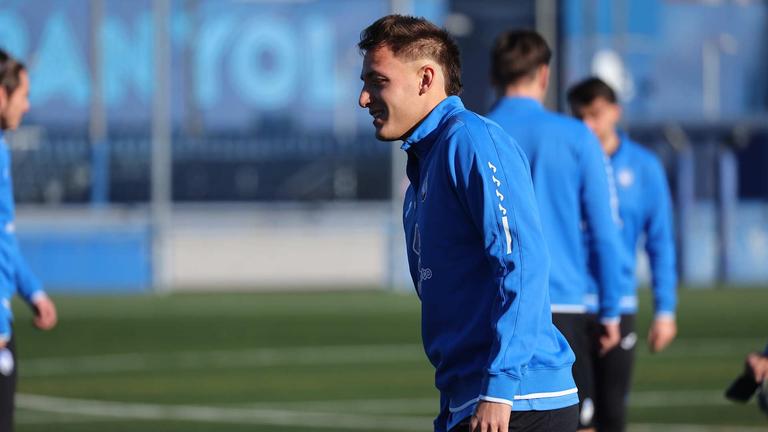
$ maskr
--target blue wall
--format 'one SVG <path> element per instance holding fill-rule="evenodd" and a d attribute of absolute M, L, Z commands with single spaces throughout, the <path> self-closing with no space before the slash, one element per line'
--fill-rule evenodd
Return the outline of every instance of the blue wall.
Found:
<path fill-rule="evenodd" d="M 49 292 L 77 292 L 82 293 L 107 292 L 117 292 L 124 293 L 149 291 L 152 286 L 152 264 L 151 232 L 147 226 L 58 228 L 54 226 L 27 227 L 19 233 L 20 246 L 31 268 L 42 281 Z"/>

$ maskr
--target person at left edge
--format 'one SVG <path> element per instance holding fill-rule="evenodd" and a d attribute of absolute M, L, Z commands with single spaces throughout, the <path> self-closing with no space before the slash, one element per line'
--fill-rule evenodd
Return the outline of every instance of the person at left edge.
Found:
<path fill-rule="evenodd" d="M 38 327 L 45 330 L 53 328 L 57 321 L 56 307 L 43 290 L 40 282 L 31 272 L 19 250 L 14 231 L 15 212 L 10 171 L 10 154 L 3 135 L 4 131 L 16 129 L 29 108 L 29 78 L 24 65 L 0 49 L 0 299 L 2 303 L 0 307 L 0 432 L 12 432 L 14 425 L 15 394 L 17 379 L 15 341 L 12 331 L 12 322 L 11 299 L 17 291 L 36 313 L 34 324 Z"/>
<path fill-rule="evenodd" d="M 570 371 L 575 358 L 565 339 L 552 324 L 548 288 L 549 256 L 543 237 L 527 159 L 516 143 L 498 125 L 464 108 L 458 95 L 461 89 L 458 47 L 446 32 L 422 18 L 392 15 L 379 19 L 363 31 L 358 46 L 364 55 L 361 77 L 363 84 L 358 103 L 372 115 L 377 138 L 383 141 L 402 140 L 408 159 L 406 170 L 410 185 L 406 193 L 403 213 L 410 272 L 422 306 L 422 338 L 428 358 L 436 369 L 436 386 L 440 392 L 440 412 L 434 423 L 434 431 L 571 431 L 576 429 L 578 410 L 577 390 Z"/>

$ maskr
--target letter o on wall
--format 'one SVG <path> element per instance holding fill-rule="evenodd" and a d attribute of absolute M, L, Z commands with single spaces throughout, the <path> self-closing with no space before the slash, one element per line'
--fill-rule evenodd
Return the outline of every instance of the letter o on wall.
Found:
<path fill-rule="evenodd" d="M 297 89 L 299 68 L 298 49 L 296 38 L 296 29 L 283 22 L 270 17 L 257 17 L 246 22 L 243 35 L 237 40 L 231 57 L 230 68 L 233 90 L 242 96 L 245 102 L 257 108 L 274 109 L 286 106 L 292 99 Z"/>

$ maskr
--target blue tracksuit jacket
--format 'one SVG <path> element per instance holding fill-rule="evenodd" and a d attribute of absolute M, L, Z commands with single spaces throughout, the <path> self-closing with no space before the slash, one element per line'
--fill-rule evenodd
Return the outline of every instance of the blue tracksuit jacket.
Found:
<path fill-rule="evenodd" d="M 556 409 L 576 404 L 578 400 L 571 372 L 574 355 L 563 337 L 552 324 L 547 286 L 550 261 L 542 233 L 527 160 L 515 142 L 494 123 L 464 108 L 460 98 L 453 96 L 442 101 L 414 131 L 401 147 L 408 153 L 407 175 L 410 181 L 404 203 L 404 224 L 411 275 L 422 303 L 422 336 L 427 356 L 436 369 L 436 385 L 441 395 L 441 411 L 435 422 L 435 431 L 446 431 L 473 413 L 479 399 L 507 403 L 516 411 Z"/>
<path fill-rule="evenodd" d="M 619 317 L 620 279 L 621 249 L 619 237 L 615 190 L 609 179 L 610 164 L 604 155 L 597 139 L 584 124 L 574 119 L 547 111 L 539 102 L 529 98 L 506 97 L 499 100 L 487 117 L 495 121 L 519 143 L 529 159 L 545 238 L 552 258 L 552 267 L 550 279 L 550 293 L 553 312 L 586 313 L 585 297 L 588 286 L 588 253 L 593 252 L 598 258 L 597 263 L 600 292 L 600 315 L 603 320 L 614 320 Z M 585 247 L 583 229 L 588 232 L 590 241 Z"/>
<path fill-rule="evenodd" d="M 8 341 L 11 336 L 11 326 L 13 318 L 11 307 L 11 299 L 17 291 L 26 302 L 30 304 L 40 295 L 45 295 L 40 282 L 31 272 L 20 252 L 15 234 L 15 205 L 14 205 L 10 154 L 1 130 L 0 133 L 0 300 L 3 304 L 0 308 L 0 339 Z"/>
<path fill-rule="evenodd" d="M 638 241 L 643 233 L 646 237 L 645 245 L 652 272 L 652 283 L 655 311 L 656 315 L 674 315 L 676 307 L 676 272 L 672 206 L 668 184 L 663 168 L 655 155 L 630 139 L 626 134 L 620 133 L 620 146 L 611 158 L 618 196 L 622 244 L 625 250 L 624 256 L 628 261 L 623 267 L 621 286 L 625 288 L 620 303 L 622 314 L 633 314 L 637 312 L 637 300 L 635 272 L 636 254 Z M 586 302 L 591 312 L 597 309 L 597 282 L 591 277 L 589 291 Z"/>

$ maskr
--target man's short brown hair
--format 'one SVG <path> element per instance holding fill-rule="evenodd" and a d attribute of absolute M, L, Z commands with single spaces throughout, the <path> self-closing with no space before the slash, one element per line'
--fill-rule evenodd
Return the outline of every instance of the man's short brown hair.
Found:
<path fill-rule="evenodd" d="M 10 97 L 20 85 L 21 79 L 21 72 L 25 70 L 24 64 L 20 62 L 1 49 L 0 50 L 0 85 L 5 91 L 7 96 Z"/>
<path fill-rule="evenodd" d="M 457 44 L 447 32 L 423 18 L 392 14 L 379 19 L 361 32 L 358 48 L 364 53 L 385 46 L 392 50 L 393 54 L 398 58 L 410 61 L 425 58 L 433 60 L 441 66 L 446 77 L 445 90 L 448 95 L 458 95 L 462 90 L 460 56 Z"/>
<path fill-rule="evenodd" d="M 552 53 L 547 43 L 539 33 L 529 30 L 516 30 L 502 33 L 497 38 L 492 53 L 492 75 L 494 86 L 503 87 L 518 83 L 521 79 L 531 78 L 540 66 L 549 65 Z"/>
<path fill-rule="evenodd" d="M 567 93 L 567 97 L 571 110 L 574 115 L 579 116 L 579 112 L 585 107 L 590 105 L 596 100 L 601 98 L 612 104 L 617 104 L 618 100 L 615 90 L 599 77 L 590 77 L 572 86 Z"/>

